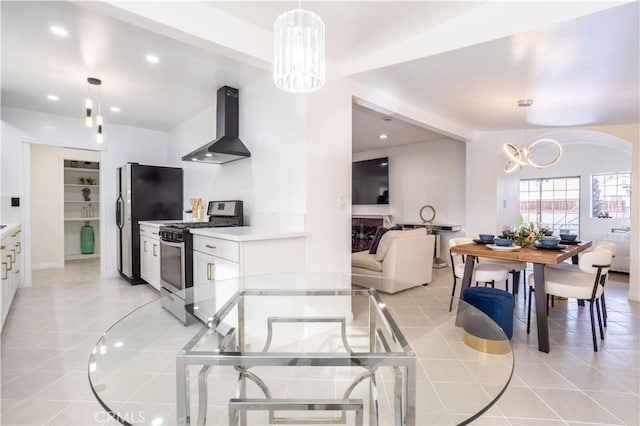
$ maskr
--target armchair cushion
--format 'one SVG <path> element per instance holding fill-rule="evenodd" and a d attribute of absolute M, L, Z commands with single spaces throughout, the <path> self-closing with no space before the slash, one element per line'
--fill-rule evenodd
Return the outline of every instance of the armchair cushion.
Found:
<path fill-rule="evenodd" d="M 386 254 L 391 244 L 394 239 L 413 238 L 419 236 L 426 235 L 426 230 L 423 228 L 417 228 L 419 229 L 407 230 L 406 231 L 400 230 L 390 230 L 383 235 L 378 246 L 377 250 L 375 254 L 375 259 L 378 261 L 383 261 Z"/>
<path fill-rule="evenodd" d="M 382 262 L 376 260 L 375 255 L 370 253 L 366 251 L 360 251 L 352 254 L 351 263 L 352 267 L 358 268 L 362 268 L 368 270 L 380 272 L 382 271 Z"/>

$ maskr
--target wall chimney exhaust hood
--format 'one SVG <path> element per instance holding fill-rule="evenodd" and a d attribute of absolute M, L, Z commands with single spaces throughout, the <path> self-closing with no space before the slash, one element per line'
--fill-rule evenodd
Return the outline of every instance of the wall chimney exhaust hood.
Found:
<path fill-rule="evenodd" d="M 206 144 L 182 157 L 183 161 L 205 162 L 219 164 L 225 163 L 249 157 L 252 156 L 239 137 L 239 113 L 238 90 L 227 86 L 223 86 L 217 90 L 217 116 L 216 139 Z"/>

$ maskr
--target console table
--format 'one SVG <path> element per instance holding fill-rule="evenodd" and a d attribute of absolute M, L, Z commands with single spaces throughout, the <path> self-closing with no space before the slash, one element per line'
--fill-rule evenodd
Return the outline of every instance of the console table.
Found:
<path fill-rule="evenodd" d="M 162 309 L 160 299 L 145 305 L 120 320 L 105 333 L 91 353 L 89 368 L 90 385 L 97 399 L 112 416 L 124 424 L 131 423 L 130 415 L 135 415 L 136 424 L 246 424 L 263 425 L 277 423 L 314 424 L 375 424 L 420 425 L 435 421 L 429 406 L 444 404 L 436 423 L 466 424 L 480 416 L 500 397 L 509 382 L 513 369 L 513 354 L 485 354 L 463 345 L 463 329 L 455 326 L 455 316 L 445 313 L 429 320 L 426 338 L 433 345 L 456 347 L 446 358 L 474 372 L 472 382 L 447 381 L 440 371 L 428 372 L 416 366 L 421 353 L 413 349 L 406 336 L 407 329 L 399 324 L 375 290 L 343 287 L 347 277 L 331 274 L 280 274 L 237 278 L 199 286 L 196 294 L 190 289 L 173 296 L 184 300 L 184 308 L 192 320 L 186 327 Z M 461 301 L 462 306 L 475 314 L 473 323 L 508 341 L 498 326 L 481 312 Z M 425 388 L 443 380 L 443 395 Z M 470 388 L 480 388 L 482 382 L 489 385 L 471 399 L 467 393 Z"/>

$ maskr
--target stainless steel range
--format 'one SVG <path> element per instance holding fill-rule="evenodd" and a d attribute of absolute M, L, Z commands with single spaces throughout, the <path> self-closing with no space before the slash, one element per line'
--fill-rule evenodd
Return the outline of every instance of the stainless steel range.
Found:
<path fill-rule="evenodd" d="M 184 299 L 179 295 L 173 294 L 193 286 L 193 237 L 189 230 L 199 228 L 243 226 L 243 202 L 238 200 L 216 201 L 209 202 L 207 212 L 209 222 L 190 222 L 174 223 L 160 227 L 159 232 L 160 239 L 161 291 L 163 297 L 163 306 L 179 319 L 186 323 L 186 313 L 184 309 Z"/>

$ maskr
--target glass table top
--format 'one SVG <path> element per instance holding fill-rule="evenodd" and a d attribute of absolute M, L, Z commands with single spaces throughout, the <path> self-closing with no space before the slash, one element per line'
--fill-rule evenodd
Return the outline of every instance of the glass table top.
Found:
<path fill-rule="evenodd" d="M 448 311 L 448 296 L 424 286 L 418 301 L 422 315 L 411 313 L 415 306 L 400 294 L 391 296 L 368 289 L 351 287 L 350 277 L 331 274 L 279 274 L 238 278 L 200 285 L 167 298 L 161 298 L 140 307 L 113 325 L 97 343 L 90 357 L 89 376 L 91 387 L 100 404 L 122 424 L 201 424 L 216 425 L 239 424 L 265 425 L 271 422 L 294 424 L 377 424 L 385 425 L 464 424 L 478 417 L 498 399 L 510 381 L 514 360 L 508 340 L 500 328 L 480 311 L 461 302 L 460 315 Z M 499 353 L 487 353 L 477 339 L 500 347 Z"/>

